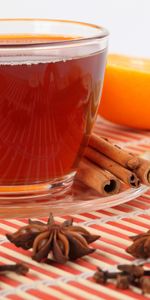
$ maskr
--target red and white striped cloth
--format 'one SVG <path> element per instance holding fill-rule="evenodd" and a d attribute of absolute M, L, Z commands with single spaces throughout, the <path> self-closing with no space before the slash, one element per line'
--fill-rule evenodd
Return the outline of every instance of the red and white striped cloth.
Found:
<path fill-rule="evenodd" d="M 0 251 L 1 263 L 23 262 L 28 264 L 30 270 L 27 276 L 20 276 L 9 272 L 6 276 L 0 275 L 0 299 L 11 299 L 15 300 L 30 299 L 35 300 L 39 299 L 64 300 L 83 300 L 87 299 L 92 300 L 107 299 L 112 300 L 116 299 L 121 300 L 146 299 L 150 296 L 146 295 L 143 296 L 137 288 L 130 290 L 118 290 L 113 283 L 102 285 L 95 283 L 92 277 L 95 271 L 97 266 L 110 270 L 116 268 L 117 264 L 134 262 L 133 258 L 125 252 L 126 247 L 131 243 L 129 237 L 140 233 L 150 229 L 150 191 L 142 196 L 125 204 L 104 210 L 78 215 L 74 215 L 74 222 L 86 227 L 90 232 L 101 235 L 101 239 L 91 245 L 97 250 L 92 254 L 74 262 L 69 262 L 64 265 L 60 265 L 53 262 L 51 265 L 41 264 L 34 261 L 30 258 L 30 251 L 20 250 L 6 240 L 5 235 L 6 232 L 13 232 L 21 226 L 27 224 L 27 219 L 4 219 L 0 221 Z M 120 145 L 125 147 L 138 153 L 142 153 L 146 151 L 150 151 L 150 131 L 131 130 L 114 125 L 99 119 L 101 130 L 97 132 L 103 136 L 109 137 Z M 68 216 L 56 218 L 56 221 L 61 222 L 68 218 Z"/>

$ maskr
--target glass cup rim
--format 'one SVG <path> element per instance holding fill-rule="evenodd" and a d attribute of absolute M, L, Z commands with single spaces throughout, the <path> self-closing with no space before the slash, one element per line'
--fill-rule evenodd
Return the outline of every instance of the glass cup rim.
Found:
<path fill-rule="evenodd" d="M 36 42 L 36 41 L 31 43 L 28 41 L 27 43 L 23 43 L 19 42 L 18 44 L 11 43 L 5 44 L 0 44 L 0 48 L 12 48 L 10 47 L 17 48 L 22 48 L 38 46 L 42 47 L 43 46 L 64 46 L 71 45 L 75 43 L 84 43 L 99 39 L 107 38 L 109 34 L 109 32 L 105 27 L 98 25 L 90 23 L 77 21 L 72 20 L 58 19 L 37 18 L 3 18 L 1 19 L 0 20 L 0 25 L 2 21 L 3 22 L 22 22 L 26 23 L 31 22 L 39 22 L 63 23 L 82 26 L 95 29 L 100 32 L 95 34 L 87 36 L 79 37 L 68 40 L 66 39 L 62 40 L 50 41 L 44 41 Z M 4 35 L 6 40 L 6 35 Z M 12 34 L 8 35 L 11 36 L 11 35 Z"/>

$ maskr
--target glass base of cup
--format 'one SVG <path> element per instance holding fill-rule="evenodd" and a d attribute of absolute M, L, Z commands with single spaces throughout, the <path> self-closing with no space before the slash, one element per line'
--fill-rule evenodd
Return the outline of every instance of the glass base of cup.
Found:
<path fill-rule="evenodd" d="M 2 198 L 8 200 L 12 200 L 13 198 L 17 199 L 31 199 L 31 197 L 34 197 L 35 199 L 40 198 L 47 196 L 52 197 L 56 197 L 55 198 L 66 194 L 70 189 L 73 183 L 74 177 L 76 173 L 77 172 L 72 172 L 65 176 L 58 178 L 56 178 L 47 182 L 31 184 L 29 185 L 18 185 L 4 186 L 0 186 L 0 200 L 2 196 Z"/>

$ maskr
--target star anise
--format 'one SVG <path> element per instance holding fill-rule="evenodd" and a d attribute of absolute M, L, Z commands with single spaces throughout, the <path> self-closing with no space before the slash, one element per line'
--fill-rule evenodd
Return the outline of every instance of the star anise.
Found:
<path fill-rule="evenodd" d="M 150 257 L 150 230 L 149 230 L 145 233 L 144 233 L 131 237 L 129 238 L 131 238 L 133 242 L 126 250 L 126 252 L 137 258 L 143 258 L 145 259 Z"/>
<path fill-rule="evenodd" d="M 25 226 L 21 228 L 16 232 L 12 234 L 6 234 L 7 238 L 18 247 L 22 247 L 24 249 L 33 249 L 32 258 L 37 261 L 45 261 L 51 253 L 53 259 L 59 263 L 64 263 L 68 260 L 74 260 L 79 258 L 85 255 L 92 253 L 96 249 L 89 248 L 88 244 L 92 243 L 101 236 L 96 235 L 92 235 L 85 229 L 79 226 L 74 226 L 72 219 L 66 221 L 61 224 L 57 224 L 54 220 L 52 215 L 50 215 L 47 224 L 39 221 L 35 221 L 29 220 L 29 225 Z"/>

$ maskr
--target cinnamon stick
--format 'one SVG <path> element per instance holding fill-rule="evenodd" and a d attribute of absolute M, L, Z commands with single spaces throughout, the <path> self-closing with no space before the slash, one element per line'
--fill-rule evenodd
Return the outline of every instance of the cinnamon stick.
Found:
<path fill-rule="evenodd" d="M 107 196 L 105 195 L 110 195 L 118 193 L 120 188 L 120 183 L 118 179 L 114 176 L 113 175 L 97 166 L 87 159 L 85 157 L 80 163 L 77 175 L 77 179 L 84 183 L 91 188 L 92 188 L 101 194 Z"/>
<path fill-rule="evenodd" d="M 142 158 L 139 158 L 140 162 L 140 166 L 135 170 L 135 172 L 137 176 L 143 184 L 150 185 L 150 161 L 147 160 Z"/>
<path fill-rule="evenodd" d="M 84 156 L 100 167 L 107 170 L 125 183 L 132 187 L 137 187 L 140 185 L 140 181 L 137 177 L 135 173 L 125 168 L 114 161 L 107 157 L 101 153 L 90 147 L 87 147 Z"/>
<path fill-rule="evenodd" d="M 106 139 L 103 138 L 96 135 L 97 134 L 92 134 L 89 141 L 89 146 L 102 153 L 109 158 L 123 166 L 123 167 L 128 168 L 132 170 L 136 169 L 140 164 L 139 158 L 133 154 L 129 153 L 118 146 L 114 145 Z"/>

